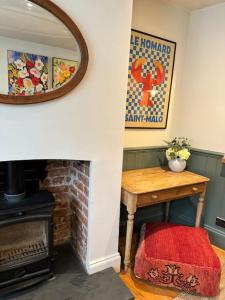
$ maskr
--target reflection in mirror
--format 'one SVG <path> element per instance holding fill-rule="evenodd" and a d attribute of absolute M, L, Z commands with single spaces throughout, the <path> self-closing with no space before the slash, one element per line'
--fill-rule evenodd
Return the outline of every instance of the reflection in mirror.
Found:
<path fill-rule="evenodd" d="M 0 71 L 0 94 L 24 96 L 25 95 L 39 95 L 57 89 L 66 84 L 74 77 L 79 69 L 81 58 L 80 49 L 78 43 L 67 27 L 55 16 L 43 8 L 28 0 L 0 0 Z"/>

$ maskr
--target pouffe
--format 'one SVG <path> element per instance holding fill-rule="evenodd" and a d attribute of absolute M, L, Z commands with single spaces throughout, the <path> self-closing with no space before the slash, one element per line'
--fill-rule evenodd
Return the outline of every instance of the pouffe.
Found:
<path fill-rule="evenodd" d="M 148 281 L 152 284 L 175 288 L 190 293 L 196 293 L 208 297 L 213 297 L 218 294 L 221 271 L 220 261 L 213 249 L 210 243 L 207 232 L 203 229 L 184 226 L 169 223 L 155 222 L 143 225 L 142 229 L 140 242 L 135 259 L 135 263 L 134 272 L 136 277 Z"/>

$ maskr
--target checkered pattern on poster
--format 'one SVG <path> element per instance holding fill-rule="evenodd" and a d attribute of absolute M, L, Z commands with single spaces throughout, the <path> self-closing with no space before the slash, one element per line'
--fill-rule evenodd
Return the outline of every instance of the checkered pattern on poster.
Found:
<path fill-rule="evenodd" d="M 165 128 L 169 102 L 169 98 L 172 72 L 175 49 L 175 43 L 170 41 L 170 45 L 174 46 L 174 51 L 172 51 L 168 54 L 162 51 L 158 51 L 156 50 L 131 43 L 130 47 L 130 51 L 128 75 L 128 83 L 126 107 L 126 127 L 136 127 L 159 128 Z M 150 93 L 151 100 L 153 104 L 152 106 L 141 106 L 140 104 L 143 94 L 143 83 L 137 83 L 133 77 L 131 71 L 133 62 L 140 58 L 145 58 L 146 62 L 142 66 L 141 77 L 146 78 L 147 74 L 151 73 L 152 78 L 156 79 L 157 75 L 156 68 L 153 61 L 161 62 L 159 63 L 164 67 L 165 73 L 165 79 L 161 84 L 155 85 Z M 159 38 L 157 38 L 144 34 L 132 30 L 133 40 L 138 34 L 139 38 L 144 35 L 144 38 L 155 42 L 155 40 L 159 39 L 161 44 L 168 44 L 168 41 L 165 42 Z M 139 116 L 143 116 L 142 121 L 138 121 L 132 122 L 134 116 Z M 153 120 L 153 123 L 149 122 L 145 122 L 146 116 L 149 120 Z"/>

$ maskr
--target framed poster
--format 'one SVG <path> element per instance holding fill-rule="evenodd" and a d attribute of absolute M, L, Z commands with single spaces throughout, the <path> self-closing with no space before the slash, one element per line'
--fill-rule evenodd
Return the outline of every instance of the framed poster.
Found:
<path fill-rule="evenodd" d="M 43 93 L 48 90 L 48 57 L 34 54 L 27 53 L 16 51 L 8 50 L 7 54 L 8 56 L 8 89 L 9 95 L 31 95 Z"/>
<path fill-rule="evenodd" d="M 135 30 L 131 30 L 131 34 L 128 79 L 128 84 L 126 106 L 126 111 L 125 124 L 126 128 L 148 128 L 165 129 L 167 125 L 170 97 L 173 73 L 176 48 L 176 43 L 168 40 Z"/>
<path fill-rule="evenodd" d="M 68 60 L 69 59 L 56 58 L 54 57 L 52 62 L 53 68 L 53 88 L 57 88 L 62 86 L 74 76 L 78 70 L 79 66 L 79 62 L 78 61 Z"/>

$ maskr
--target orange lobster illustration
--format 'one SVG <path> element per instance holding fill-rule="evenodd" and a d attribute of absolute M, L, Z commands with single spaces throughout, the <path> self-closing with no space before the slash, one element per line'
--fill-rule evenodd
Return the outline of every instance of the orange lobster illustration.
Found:
<path fill-rule="evenodd" d="M 139 105 L 142 106 L 153 106 L 153 103 L 151 99 L 151 92 L 153 89 L 153 87 L 162 84 L 165 78 L 165 70 L 163 66 L 159 61 L 155 61 L 153 62 L 156 69 L 156 74 L 157 74 L 156 78 L 152 78 L 152 74 L 151 73 L 147 73 L 146 78 L 142 77 L 142 65 L 147 62 L 145 58 L 139 58 L 133 62 L 131 69 L 131 73 L 133 77 L 137 83 L 142 83 L 143 85 L 142 89 L 143 95 L 142 99 L 139 101 Z"/>

